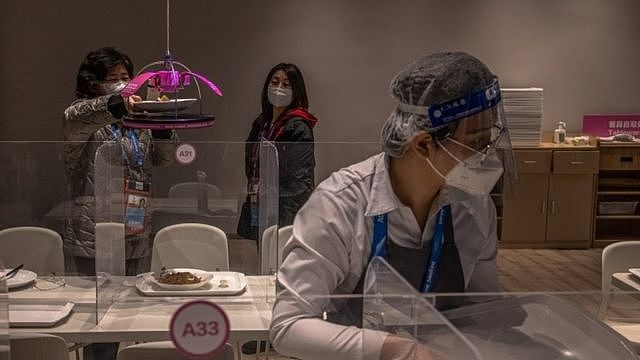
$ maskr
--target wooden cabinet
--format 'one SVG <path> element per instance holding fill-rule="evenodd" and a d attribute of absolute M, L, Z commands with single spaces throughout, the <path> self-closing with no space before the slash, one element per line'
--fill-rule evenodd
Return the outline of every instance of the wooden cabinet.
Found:
<path fill-rule="evenodd" d="M 545 149 L 515 150 L 518 173 L 518 180 L 511 188 L 505 183 L 505 195 L 503 200 L 501 238 L 501 246 L 506 247 L 524 247 L 585 248 L 591 245 L 593 234 L 593 216 L 596 173 L 598 169 L 598 152 L 593 147 L 583 150 Z"/>
<path fill-rule="evenodd" d="M 624 144 L 604 144 L 600 146 L 601 154 L 599 165 L 599 170 L 597 196 L 597 204 L 595 218 L 595 237 L 593 243 L 595 247 L 603 247 L 615 241 L 628 240 L 640 240 L 640 145 Z"/>
<path fill-rule="evenodd" d="M 551 151 L 516 151 L 515 153 L 518 170 L 518 182 L 512 187 L 506 183 L 503 196 L 501 243 L 510 243 L 529 244 L 542 243 L 546 237 L 546 230 L 548 179 L 551 167 Z"/>

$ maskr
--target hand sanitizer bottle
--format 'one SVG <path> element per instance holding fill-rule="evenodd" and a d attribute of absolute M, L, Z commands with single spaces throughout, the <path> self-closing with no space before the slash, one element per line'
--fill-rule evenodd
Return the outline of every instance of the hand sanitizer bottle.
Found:
<path fill-rule="evenodd" d="M 554 130 L 554 133 L 553 142 L 559 144 L 565 143 L 566 133 L 566 123 L 564 122 L 559 122 L 558 124 L 558 128 Z"/>

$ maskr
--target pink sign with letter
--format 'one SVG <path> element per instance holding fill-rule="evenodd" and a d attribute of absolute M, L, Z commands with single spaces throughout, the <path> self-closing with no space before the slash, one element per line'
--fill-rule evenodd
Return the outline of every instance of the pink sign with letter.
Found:
<path fill-rule="evenodd" d="M 629 134 L 635 137 L 640 137 L 640 114 L 600 114 L 596 115 L 583 115 L 582 133 L 603 137 L 607 137 L 619 134 Z"/>

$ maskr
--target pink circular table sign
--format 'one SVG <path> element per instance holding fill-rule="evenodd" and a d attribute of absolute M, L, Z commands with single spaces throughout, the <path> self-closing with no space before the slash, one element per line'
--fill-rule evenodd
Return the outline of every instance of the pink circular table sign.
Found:
<path fill-rule="evenodd" d="M 170 324 L 170 338 L 177 349 L 186 355 L 193 357 L 204 357 L 213 355 L 225 345 L 229 337 L 230 329 L 230 322 L 225 312 L 217 305 L 211 302 L 203 300 L 197 300 L 182 305 L 173 315 Z"/>
<path fill-rule="evenodd" d="M 186 165 L 191 163 L 195 160 L 196 156 L 196 152 L 195 148 L 191 145 L 186 143 L 183 143 L 176 147 L 175 152 L 175 157 L 177 162 L 181 164 Z"/>

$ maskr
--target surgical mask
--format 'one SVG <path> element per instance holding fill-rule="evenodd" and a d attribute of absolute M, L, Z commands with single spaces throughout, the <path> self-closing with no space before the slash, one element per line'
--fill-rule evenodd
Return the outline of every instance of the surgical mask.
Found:
<path fill-rule="evenodd" d="M 503 169 L 502 162 L 495 151 L 480 152 L 459 142 L 449 138 L 450 141 L 475 153 L 463 161 L 459 159 L 438 141 L 439 146 L 451 157 L 458 162 L 453 169 L 445 176 L 438 170 L 435 167 L 427 157 L 428 164 L 433 168 L 435 172 L 445 180 L 446 185 L 457 188 L 469 194 L 484 195 L 488 195 L 503 174 Z"/>
<path fill-rule="evenodd" d="M 268 101 L 274 106 L 279 107 L 285 107 L 291 104 L 292 100 L 292 90 L 280 87 L 269 86 L 267 93 L 268 97 Z"/>
<path fill-rule="evenodd" d="M 116 80 L 118 81 L 108 81 L 100 82 L 98 85 L 99 92 L 104 95 L 108 95 L 117 93 L 124 89 L 127 86 L 128 82 L 126 81 L 120 80 Z"/>

